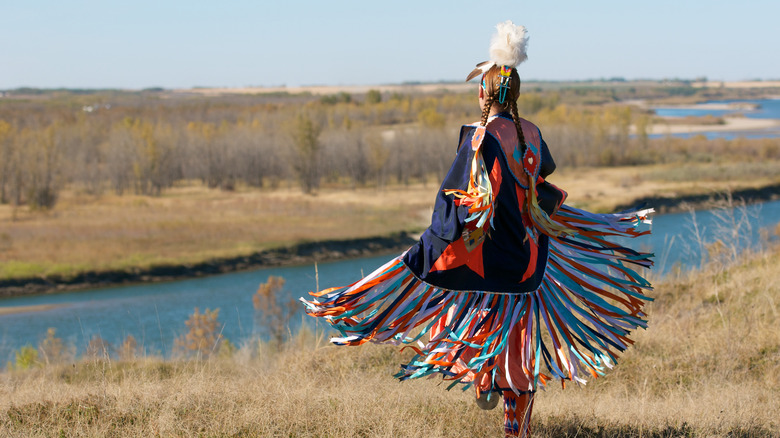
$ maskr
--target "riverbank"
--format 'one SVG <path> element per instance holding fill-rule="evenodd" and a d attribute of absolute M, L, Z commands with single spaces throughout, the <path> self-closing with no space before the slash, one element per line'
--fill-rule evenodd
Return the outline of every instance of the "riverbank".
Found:
<path fill-rule="evenodd" d="M 780 176 L 777 172 L 778 161 L 768 161 L 764 163 L 729 162 L 693 163 L 684 166 L 668 165 L 627 166 L 607 168 L 586 168 L 564 169 L 550 177 L 551 182 L 566 190 L 568 194 L 567 202 L 576 207 L 595 212 L 604 213 L 624 210 L 643 203 L 655 208 L 658 214 L 679 212 L 690 209 L 698 210 L 710 208 L 715 200 L 727 198 L 730 194 L 733 199 L 747 203 L 755 203 L 780 199 Z"/>
<path fill-rule="evenodd" d="M 26 368 L 0 372 L 0 436 L 106 436 L 137 437 L 160 436 L 325 436 L 337 438 L 376 437 L 501 437 L 502 408 L 483 412 L 474 402 L 474 391 L 446 390 L 448 383 L 438 378 L 399 382 L 391 377 L 414 352 L 399 352 L 396 346 L 368 344 L 360 347 L 325 346 L 328 333 L 300 332 L 281 346 L 258 341 L 242 343 L 238 349 L 227 349 L 207 360 L 165 360 L 152 356 L 135 356 L 133 345 L 95 349 L 90 356 L 77 360 L 30 361 Z M 746 255 L 736 265 L 715 265 L 655 284 L 654 300 L 646 306 L 649 328 L 630 334 L 636 344 L 618 356 L 617 365 L 602 378 L 588 378 L 587 386 L 567 382 L 565 391 L 555 380 L 536 396 L 532 420 L 535 437 L 700 436 L 762 437 L 777 435 L 780 404 L 773 402 L 780 389 L 780 282 L 776 273 L 780 270 L 780 255 L 776 248 L 765 253 Z"/>
<path fill-rule="evenodd" d="M 64 190 L 53 210 L 37 210 L 0 205 L 0 297 L 83 289 L 144 282 L 158 282 L 251 269 L 397 252 L 406 248 L 412 241 L 408 233 L 418 233 L 430 224 L 431 206 L 439 186 L 433 183 L 393 184 L 380 189 L 369 187 L 350 189 L 339 186 L 323 187 L 315 196 L 303 194 L 297 187 L 280 187 L 272 190 L 240 187 L 233 191 L 209 189 L 196 181 L 169 189 L 160 196 L 110 195 L 93 196 L 74 190 Z M 772 150 L 773 140 L 766 140 L 763 151 L 752 143 L 731 145 L 728 150 L 734 155 L 714 160 L 632 166 L 558 168 L 549 180 L 569 193 L 567 204 L 601 213 L 623 210 L 645 203 L 660 213 L 676 212 L 684 208 L 707 208 L 711 200 L 728 196 L 750 203 L 780 198 L 780 177 Z M 719 151 L 708 150 L 709 142 L 700 150 L 685 148 L 693 156 L 721 156 Z M 769 158 L 741 160 L 762 154 Z"/>
<path fill-rule="evenodd" d="M 71 276 L 54 275 L 43 277 L 34 277 L 0 280 L 0 298 L 106 287 L 140 283 L 151 283 L 193 278 L 268 267 L 310 264 L 316 262 L 332 261 L 400 252 L 407 248 L 416 241 L 411 234 L 402 232 L 387 236 L 342 240 L 325 240 L 317 242 L 310 242 L 258 252 L 245 256 L 218 258 L 195 264 L 154 266 L 146 269 L 137 268 L 126 270 L 100 271 L 90 271 Z M 0 307 L 0 316 L 4 310 Z"/>
<path fill-rule="evenodd" d="M 671 115 L 664 115 L 654 117 L 654 122 L 647 127 L 646 133 L 653 136 L 667 136 L 683 134 L 693 134 L 709 132 L 729 132 L 749 134 L 765 131 L 773 131 L 780 127 L 780 119 L 771 117 L 752 118 L 743 116 L 744 114 L 760 110 L 761 104 L 741 101 L 727 102 L 710 102 L 690 104 L 668 104 L 660 106 L 642 99 L 624 101 L 625 104 L 637 107 L 644 111 L 668 110 L 677 111 Z M 690 111 L 683 114 L 700 114 L 710 112 L 722 112 L 722 115 L 710 116 L 683 116 L 677 115 L 679 111 Z M 636 126 L 631 126 L 631 134 L 637 134 Z M 773 99 L 772 95 L 764 98 Z"/>
<path fill-rule="evenodd" d="M 170 273 L 170 267 L 185 267 L 183 276 L 222 272 L 226 269 L 245 269 L 258 266 L 257 259 L 292 264 L 304 262 L 309 242 L 353 242 L 348 249 L 341 243 L 335 244 L 339 251 L 363 250 L 369 242 L 381 242 L 385 237 L 423 229 L 430 218 L 430 205 L 437 189 L 432 185 L 397 186 L 385 189 L 323 189 L 315 196 L 303 194 L 298 188 L 280 188 L 273 190 L 244 189 L 223 191 L 194 184 L 171 189 L 161 196 L 115 195 L 92 196 L 66 190 L 54 210 L 42 211 L 0 205 L 0 283 L 34 282 L 47 285 L 51 278 L 72 279 L 103 273 L 97 284 L 115 284 L 111 277 L 119 277 L 122 285 L 127 281 L 142 281 L 146 277 L 165 279 L 180 277 Z"/>
<path fill-rule="evenodd" d="M 768 130 L 780 127 L 780 120 L 774 119 L 754 119 L 743 117 L 722 117 L 723 124 L 688 124 L 654 123 L 648 130 L 648 135 L 663 135 L 686 134 L 691 134 L 707 132 L 740 132 L 748 133 L 752 131 L 757 131 Z"/>
<path fill-rule="evenodd" d="M 659 214 L 680 212 L 690 210 L 700 210 L 715 205 L 729 197 L 739 203 L 751 204 L 772 201 L 780 199 L 780 184 L 754 188 L 747 188 L 726 192 L 681 195 L 674 197 L 667 197 L 659 195 L 638 198 L 630 203 L 620 204 L 614 210 L 619 211 L 634 208 L 639 205 L 652 206 Z"/>
<path fill-rule="evenodd" d="M 96 270 L 83 272 L 73 275 L 54 275 L 0 279 L 0 298 L 81 290 L 133 284 L 172 281 L 269 267 L 301 265 L 388 254 L 396 254 L 406 249 L 415 242 L 419 232 L 411 231 L 376 237 L 308 242 L 256 252 L 248 255 L 216 258 L 198 263 L 157 265 L 146 268 L 137 267 L 123 270 Z M 650 196 L 637 198 L 630 202 L 616 205 L 614 211 L 626 210 L 644 205 L 653 207 L 659 214 L 711 207 L 728 195 L 720 193 L 683 195 L 674 197 Z M 739 202 L 754 203 L 780 199 L 780 183 L 758 188 L 748 188 L 730 192 L 731 198 Z"/>

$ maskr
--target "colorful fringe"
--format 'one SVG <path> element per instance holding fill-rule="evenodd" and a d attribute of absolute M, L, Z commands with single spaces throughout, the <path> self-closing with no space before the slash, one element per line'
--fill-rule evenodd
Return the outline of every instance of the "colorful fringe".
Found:
<path fill-rule="evenodd" d="M 443 193 L 456 197 L 455 205 L 469 206 L 469 215 L 466 220 L 467 228 L 475 229 L 482 229 L 488 222 L 492 227 L 494 208 L 494 197 L 493 186 L 480 149 L 487 131 L 485 126 L 477 126 L 471 142 L 471 147 L 474 153 L 471 163 L 468 185 L 466 190 L 452 189 L 445 189 Z"/>
<path fill-rule="evenodd" d="M 337 345 L 359 345 L 369 341 L 380 343 L 407 344 L 417 353 L 395 376 L 403 380 L 440 373 L 454 385 L 461 383 L 466 388 L 487 378 L 496 387 L 497 382 L 518 394 L 544 384 L 551 378 L 585 383 L 585 377 L 603 375 L 616 361 L 616 355 L 630 345 L 629 333 L 638 327 L 646 327 L 642 307 L 650 298 L 642 293 L 652 287 L 633 267 L 650 268 L 652 254 L 641 253 L 608 241 L 604 237 L 636 237 L 650 232 L 637 230 L 640 223 L 650 223 L 646 216 L 653 210 L 613 214 L 593 214 L 564 205 L 552 218 L 558 226 L 574 230 L 575 234 L 550 237 L 548 265 L 541 285 L 537 290 L 524 294 L 506 294 L 477 291 L 466 292 L 441 289 L 420 281 L 404 264 L 400 255 L 361 280 L 345 288 L 332 288 L 312 295 L 316 298 L 309 301 L 302 299 L 309 315 L 326 318 L 342 335 L 330 340 Z"/>

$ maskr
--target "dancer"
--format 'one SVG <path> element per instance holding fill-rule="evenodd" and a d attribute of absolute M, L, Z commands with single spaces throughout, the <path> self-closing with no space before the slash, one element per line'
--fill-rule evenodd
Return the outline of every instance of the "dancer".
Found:
<path fill-rule="evenodd" d="M 358 345 L 368 342 L 406 344 L 417 353 L 395 376 L 405 380 L 439 373 L 453 385 L 474 386 L 479 406 L 492 409 L 503 395 L 506 436 L 530 436 L 530 420 L 535 391 L 551 379 L 584 383 L 586 376 L 600 376 L 616 362 L 616 355 L 630 345 L 629 331 L 646 325 L 642 309 L 651 286 L 636 269 L 652 266 L 651 256 L 608 241 L 608 237 L 635 237 L 650 232 L 639 228 L 653 209 L 613 214 L 594 214 L 565 205 L 566 193 L 545 180 L 556 166 L 538 128 L 518 115 L 516 103 L 521 86 L 516 66 L 526 60 L 527 30 L 508 21 L 499 24 L 490 46 L 491 61 L 481 62 L 466 80 L 481 75 L 478 97 L 482 112 L 481 122 L 462 127 L 457 154 L 437 196 L 430 226 L 410 249 L 356 283 L 311 294 L 316 298 L 304 301 L 308 315 L 326 318 L 342 335 L 331 340 L 336 345 Z"/>

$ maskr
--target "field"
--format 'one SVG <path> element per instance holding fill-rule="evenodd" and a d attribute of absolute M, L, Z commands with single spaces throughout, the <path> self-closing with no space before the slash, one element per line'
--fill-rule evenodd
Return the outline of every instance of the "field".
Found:
<path fill-rule="evenodd" d="M 472 85 L 435 84 L 366 88 L 207 90 L 10 90 L 0 101 L 0 280 L 71 278 L 83 273 L 109 271 L 138 272 L 157 266 L 188 265 L 323 239 L 349 239 L 421 231 L 428 224 L 433 198 L 451 161 L 460 124 L 471 121 L 477 115 Z M 744 118 L 684 120 L 684 124 L 653 116 L 648 106 L 665 102 L 692 103 L 703 100 L 768 96 L 779 91 L 768 82 L 764 88 L 741 89 L 696 87 L 689 82 L 617 82 L 527 83 L 517 104 L 522 114 L 540 125 L 559 167 L 550 180 L 569 192 L 569 203 L 601 213 L 625 207 L 641 199 L 706 197 L 751 188 L 776 190 L 780 182 L 780 142 L 777 138 L 721 140 L 666 138 L 650 138 L 651 133 L 745 128 L 756 120 Z M 772 120 L 758 120 L 762 127 L 778 123 Z"/>
<path fill-rule="evenodd" d="M 0 279 L 56 274 L 69 275 L 86 270 L 119 270 L 163 265 L 195 263 L 222 257 L 245 255 L 271 248 L 302 242 L 326 239 L 345 239 L 385 235 L 395 232 L 423 229 L 430 216 L 429 209 L 435 190 L 432 185 L 390 188 L 380 192 L 368 189 L 354 190 L 324 190 L 317 196 L 304 195 L 297 189 L 220 191 L 194 184 L 175 188 L 158 197 L 109 195 L 98 198 L 66 192 L 57 207 L 51 211 L 18 214 L 16 221 L 10 221 L 11 208 L 0 206 L 0 220 L 7 223 L 0 236 L 4 240 L 0 268 Z"/>
<path fill-rule="evenodd" d="M 324 187 L 314 196 L 304 194 L 296 187 L 283 187 L 272 190 L 246 188 L 229 191 L 208 188 L 196 181 L 168 189 L 160 196 L 123 195 L 105 194 L 99 197 L 67 190 L 63 192 L 57 205 L 51 210 L 14 209 L 8 205 L 0 205 L 0 280 L 55 275 L 70 276 L 86 271 L 146 269 L 153 266 L 192 264 L 219 258 L 240 256 L 297 243 L 327 239 L 348 239 L 386 235 L 402 231 L 422 231 L 430 221 L 431 208 L 438 186 L 435 182 L 389 185 L 382 189 L 370 188 L 345 189 Z M 712 193 L 719 195 L 747 188 L 758 188 L 780 183 L 776 162 L 756 163 L 700 163 L 684 166 L 672 164 L 560 169 L 549 180 L 569 192 L 569 202 L 578 207 L 605 212 L 650 196 L 675 198 Z"/>
<path fill-rule="evenodd" d="M 99 354 L 81 361 L 47 365 L 0 373 L 0 435 L 12 437 L 75 436 L 141 437 L 154 436 L 254 437 L 267 436 L 304 437 L 447 437 L 458 436 L 491 437 L 501 435 L 502 410 L 482 411 L 475 406 L 472 392 L 446 391 L 438 379 L 399 383 L 390 378 L 405 357 L 392 347 L 372 345 L 356 348 L 326 346 L 322 336 L 304 330 L 281 347 L 254 341 L 208 360 L 161 360 L 151 357 L 122 361 Z M 636 342 L 611 373 L 582 387 L 570 385 L 564 390 L 554 384 L 537 396 L 533 418 L 535 437 L 642 437 L 711 436 L 754 437 L 780 436 L 780 407 L 776 395 L 780 390 L 780 278 L 780 250 L 776 247 L 767 253 L 747 255 L 739 260 L 715 260 L 703 270 L 660 282 L 652 294 L 656 300 L 648 306 L 650 328 L 635 335 Z"/>

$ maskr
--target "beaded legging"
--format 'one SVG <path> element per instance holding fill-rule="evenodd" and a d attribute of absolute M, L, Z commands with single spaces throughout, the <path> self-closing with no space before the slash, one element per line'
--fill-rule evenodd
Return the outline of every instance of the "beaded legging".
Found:
<path fill-rule="evenodd" d="M 534 399 L 534 392 L 526 392 L 518 395 L 511 391 L 503 391 L 504 409 L 504 428 L 506 437 L 520 437 L 529 438 L 531 433 L 530 426 L 531 413 Z"/>

